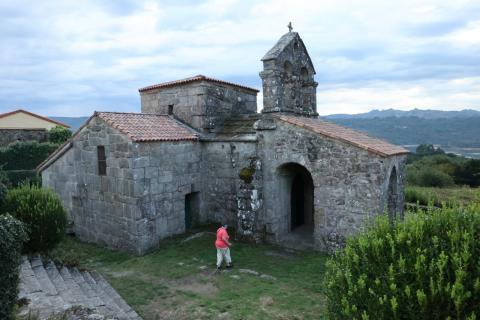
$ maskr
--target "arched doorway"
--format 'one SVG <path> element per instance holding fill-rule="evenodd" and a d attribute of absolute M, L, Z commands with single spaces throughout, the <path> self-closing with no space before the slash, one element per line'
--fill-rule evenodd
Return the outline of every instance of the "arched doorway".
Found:
<path fill-rule="evenodd" d="M 397 176 L 396 169 L 397 168 L 393 167 L 390 174 L 388 186 L 388 191 L 387 208 L 389 217 L 392 221 L 396 219 L 398 210 L 398 205 L 397 180 Z"/>
<path fill-rule="evenodd" d="M 281 178 L 280 189 L 280 201 L 284 214 L 285 220 L 285 231 L 288 232 L 310 235 L 313 233 L 314 226 L 313 215 L 314 207 L 313 203 L 314 197 L 314 189 L 312 176 L 306 168 L 296 163 L 288 163 L 283 165 L 279 169 L 279 174 Z"/>

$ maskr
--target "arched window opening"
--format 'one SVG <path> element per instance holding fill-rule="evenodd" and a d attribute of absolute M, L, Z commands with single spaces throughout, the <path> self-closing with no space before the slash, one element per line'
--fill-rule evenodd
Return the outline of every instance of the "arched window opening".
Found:
<path fill-rule="evenodd" d="M 388 193 L 387 208 L 389 217 L 392 221 L 395 220 L 399 211 L 398 208 L 398 197 L 397 176 L 396 169 L 397 168 L 393 167 L 389 179 L 388 189 Z"/>

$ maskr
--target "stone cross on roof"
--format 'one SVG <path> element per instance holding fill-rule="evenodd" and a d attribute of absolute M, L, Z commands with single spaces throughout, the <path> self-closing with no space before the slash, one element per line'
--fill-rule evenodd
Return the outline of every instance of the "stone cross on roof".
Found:
<path fill-rule="evenodd" d="M 293 28 L 292 25 L 292 24 L 290 21 L 289 24 L 287 26 L 289 30 L 289 32 L 291 32 Z"/>

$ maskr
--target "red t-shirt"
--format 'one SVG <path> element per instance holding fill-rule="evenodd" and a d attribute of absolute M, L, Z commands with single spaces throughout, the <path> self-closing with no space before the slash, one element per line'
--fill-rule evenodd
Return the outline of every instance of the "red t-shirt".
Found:
<path fill-rule="evenodd" d="M 217 231 L 215 244 L 216 248 L 228 248 L 228 244 L 222 239 L 226 239 L 228 242 L 229 236 L 227 230 L 222 227 L 220 227 Z"/>

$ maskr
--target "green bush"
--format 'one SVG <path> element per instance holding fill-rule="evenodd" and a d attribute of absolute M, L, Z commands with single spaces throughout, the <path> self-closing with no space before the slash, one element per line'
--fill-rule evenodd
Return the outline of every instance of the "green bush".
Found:
<path fill-rule="evenodd" d="M 447 174 L 437 169 L 426 167 L 418 171 L 418 182 L 420 186 L 429 187 L 440 187 L 440 188 L 444 187 L 453 186 L 454 182 L 453 178 Z"/>
<path fill-rule="evenodd" d="M 444 208 L 435 211 L 407 213 L 405 219 L 392 224 L 386 216 L 378 217 L 373 224 L 355 238 L 349 238 L 344 250 L 339 251 L 328 261 L 325 279 L 329 315 L 333 319 L 474 319 L 480 315 L 480 264 L 478 258 L 480 254 L 480 206 L 474 205 L 465 209 L 455 208 Z"/>
<path fill-rule="evenodd" d="M 0 148 L 0 165 L 3 165 L 3 170 L 30 170 L 34 169 L 52 153 L 58 146 L 58 145 L 51 143 L 40 143 L 36 141 L 29 141 L 23 142 L 19 141 L 8 145 L 7 147 Z"/>
<path fill-rule="evenodd" d="M 0 215 L 0 282 L 1 286 L 0 295 L 0 319 L 10 319 L 12 311 L 17 299 L 19 276 L 19 266 L 21 262 L 21 253 L 23 244 L 27 237 L 23 224 L 9 215 Z"/>
<path fill-rule="evenodd" d="M 24 183 L 33 183 L 39 185 L 41 185 L 41 176 L 38 175 L 36 170 L 10 170 L 5 172 L 8 179 L 9 183 L 12 187 L 16 187 Z"/>
<path fill-rule="evenodd" d="M 59 144 L 63 143 L 69 139 L 72 135 L 72 132 L 68 129 L 64 127 L 60 126 L 56 126 L 50 130 L 49 133 L 49 139 L 52 143 Z"/>
<path fill-rule="evenodd" d="M 0 168 L 0 214 L 2 214 L 3 208 L 4 199 L 5 199 L 8 189 L 7 190 L 8 183 L 8 179 L 6 173 L 3 171 L 1 165 Z"/>
<path fill-rule="evenodd" d="M 60 200 L 52 190 L 42 188 L 38 186 L 29 184 L 24 184 L 17 188 L 9 190 L 5 199 L 4 207 L 6 212 L 11 214 L 25 224 L 28 230 L 29 240 L 25 245 L 26 250 L 31 252 L 46 251 L 53 248 L 63 237 L 65 233 L 66 221 L 66 213 L 62 205 Z"/>

